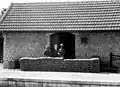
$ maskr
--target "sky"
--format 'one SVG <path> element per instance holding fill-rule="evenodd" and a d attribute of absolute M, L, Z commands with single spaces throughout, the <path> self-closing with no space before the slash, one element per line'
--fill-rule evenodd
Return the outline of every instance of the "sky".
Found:
<path fill-rule="evenodd" d="M 64 2 L 68 1 L 66 2 L 70 1 L 68 2 L 77 1 L 101 1 L 99 0 L 0 0 L 0 10 L 3 8 L 8 8 L 11 2 L 12 3 L 17 3 L 21 2 L 19 3 L 32 2 Z"/>

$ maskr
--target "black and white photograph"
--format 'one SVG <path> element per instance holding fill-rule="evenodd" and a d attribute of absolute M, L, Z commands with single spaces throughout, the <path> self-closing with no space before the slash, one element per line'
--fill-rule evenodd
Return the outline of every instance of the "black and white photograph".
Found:
<path fill-rule="evenodd" d="M 120 87 L 120 0 L 1 0 L 0 3 L 0 87 Z"/>

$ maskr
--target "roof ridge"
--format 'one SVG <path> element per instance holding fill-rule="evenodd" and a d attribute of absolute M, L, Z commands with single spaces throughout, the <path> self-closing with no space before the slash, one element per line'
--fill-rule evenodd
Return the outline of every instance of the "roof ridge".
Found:
<path fill-rule="evenodd" d="M 6 11 L 1 18 L 0 23 L 1 24 L 9 11 L 10 11 L 11 7 L 12 7 L 13 3 L 11 3 Z"/>

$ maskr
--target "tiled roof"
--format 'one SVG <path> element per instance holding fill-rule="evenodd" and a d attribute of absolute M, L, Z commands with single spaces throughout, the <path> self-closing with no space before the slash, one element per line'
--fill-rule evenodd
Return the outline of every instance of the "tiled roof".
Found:
<path fill-rule="evenodd" d="M 2 31 L 17 31 L 21 30 L 28 31 L 28 30 L 33 31 L 62 31 L 66 30 L 70 31 L 87 30 L 119 30 L 120 28 L 120 2 L 118 1 L 88 1 L 84 2 L 55 2 L 47 3 L 49 2 L 43 3 L 12 3 L 7 11 L 4 15 L 1 20 L 0 29 Z"/>

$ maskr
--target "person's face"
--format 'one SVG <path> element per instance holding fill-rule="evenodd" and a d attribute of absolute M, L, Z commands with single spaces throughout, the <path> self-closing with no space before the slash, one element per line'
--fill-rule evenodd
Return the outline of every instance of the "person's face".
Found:
<path fill-rule="evenodd" d="M 57 45 L 54 45 L 54 49 L 57 50 Z"/>
<path fill-rule="evenodd" d="M 63 48 L 63 44 L 60 44 L 60 47 Z"/>

